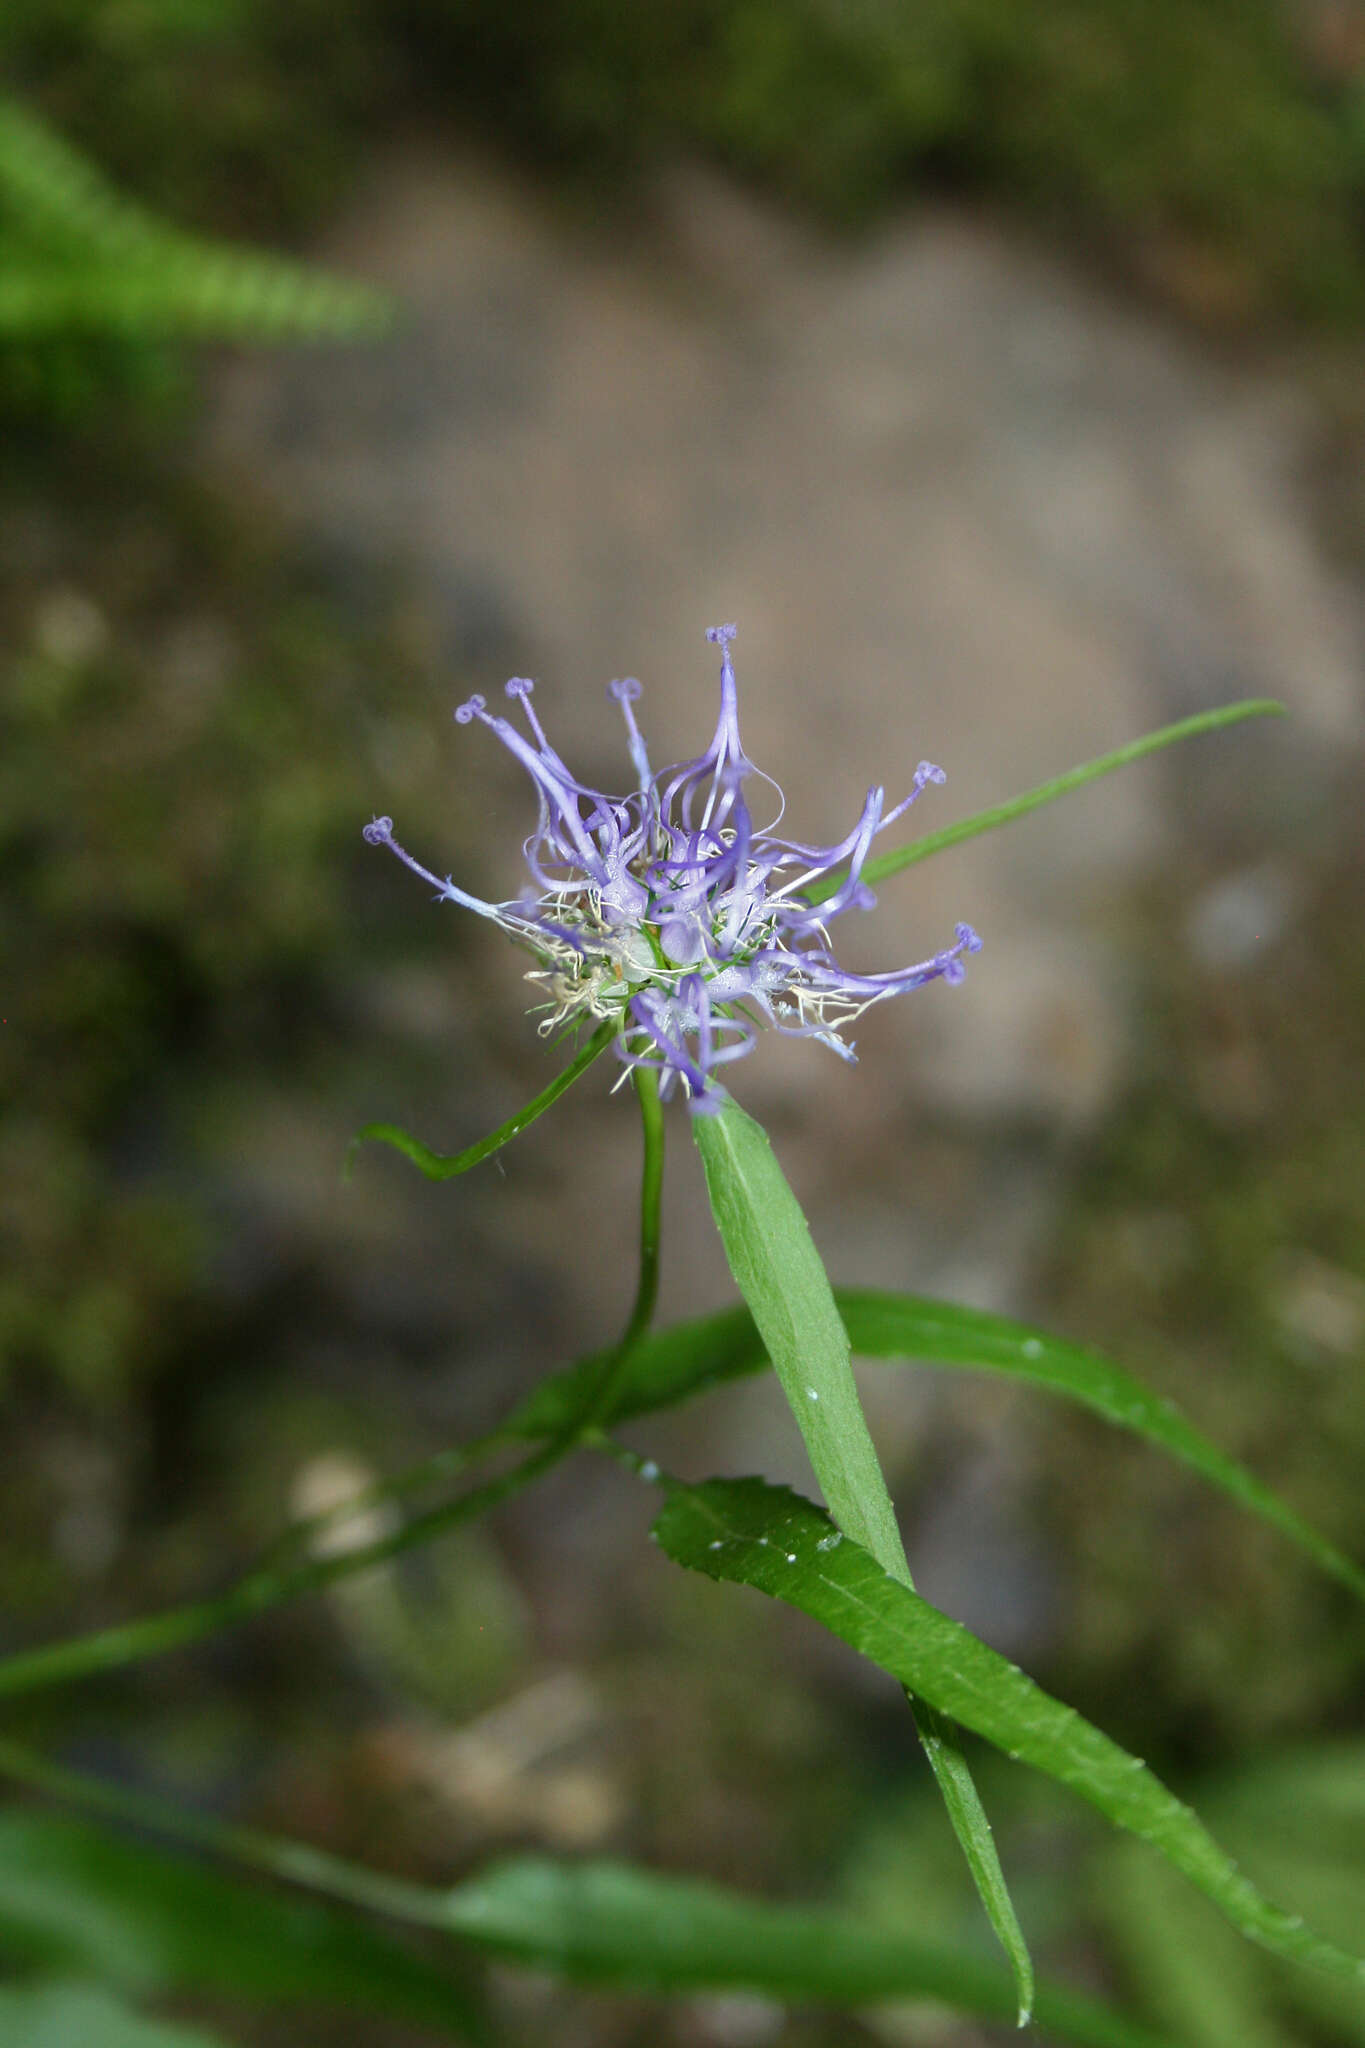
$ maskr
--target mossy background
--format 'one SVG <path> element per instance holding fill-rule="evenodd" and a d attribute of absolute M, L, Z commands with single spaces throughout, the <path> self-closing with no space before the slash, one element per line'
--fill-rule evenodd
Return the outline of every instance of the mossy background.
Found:
<path fill-rule="evenodd" d="M 0 342 L 0 864 L 0 1398 L 6 1403 L 0 1602 L 13 1646 L 182 1599 L 245 1568 L 295 1503 L 493 1419 L 529 1340 L 601 1341 L 468 1198 L 416 1222 L 412 1192 L 385 1166 L 349 1198 L 338 1176 L 348 1130 L 371 1114 L 426 1124 L 432 1100 L 480 1130 L 541 1082 L 537 1049 L 503 1044 L 477 1001 L 478 937 L 450 925 L 446 968 L 431 969 L 421 893 L 394 890 L 358 837 L 371 800 L 359 763 L 377 747 L 451 855 L 476 843 L 475 784 L 452 790 L 426 736 L 470 687 L 416 578 L 320 552 L 273 506 L 207 472 L 192 454 L 202 362 L 164 333 L 102 333 L 97 326 Z M 1365 10 L 1347 0 L 1277 7 L 1254 0 L 933 0 L 929 5 L 537 0 L 520 7 L 377 0 L 12 0 L 0 19 L 0 78 L 139 200 L 184 230 L 305 252 L 395 133 L 433 133 L 508 156 L 557 191 L 628 211 L 645 166 L 699 153 L 844 235 L 920 194 L 984 205 L 1235 354 L 1286 350 L 1339 423 L 1316 503 L 1339 562 L 1364 564 Z M 711 1590 L 623 1578 L 605 1616 L 593 1589 L 535 1577 L 540 1552 L 515 1521 L 339 1601 L 278 1615 L 215 1649 L 35 1703 L 13 1719 L 50 1748 L 391 1867 L 442 1876 L 508 1841 L 598 1844 L 787 1894 L 838 1888 L 918 1913 L 925 1869 L 897 1865 L 878 1812 L 908 1768 L 900 1724 L 775 1631 L 762 1644 Z M 1346 797 L 1297 846 L 1302 906 L 1272 975 L 1194 973 L 1169 939 L 1203 878 L 1151 877 L 1112 908 L 1151 1019 L 1134 1088 L 1066 1163 L 1070 1193 L 1036 1288 L 1042 1318 L 1107 1347 L 1166 1392 L 1199 1388 L 1198 1419 L 1346 1548 L 1365 1554 L 1365 1063 L 1359 811 Z M 1183 1783 L 1273 1747 L 1360 1732 L 1365 1626 L 1343 1596 L 1151 1454 L 1051 1412 L 1028 1423 L 1067 1623 L 1039 1677 Z M 869 2023 L 540 1995 L 512 2000 L 519 2024 L 557 2042 L 983 2040 L 983 2031 L 924 2016 Z M 1134 1946 L 1076 1892 L 1079 1835 L 1049 1809 L 1014 1828 L 1059 1965 L 1159 2007 Z M 461 1805 L 443 1796 L 438 1732 L 539 1678 L 570 1658 L 581 1690 L 522 1777 Z M 1287 2015 L 1284 2042 L 1361 2041 L 1363 2019 Z M 227 2039 L 266 2044 L 301 2036 L 238 2008 L 213 2015 Z M 339 2015 L 325 2038 L 364 2045 L 418 2037 Z M 470 1273 L 456 1306 L 435 1274 L 455 1230 Z M 559 1479 L 543 1511 L 572 1549 L 575 1491 Z M 456 1388 L 435 1369 L 457 1342 L 474 1362 Z M 1207 859 L 1256 855 L 1256 820 Z M 593 1113 L 564 1109 L 585 1148 Z M 582 1200 L 567 1174 L 546 1199 Z"/>

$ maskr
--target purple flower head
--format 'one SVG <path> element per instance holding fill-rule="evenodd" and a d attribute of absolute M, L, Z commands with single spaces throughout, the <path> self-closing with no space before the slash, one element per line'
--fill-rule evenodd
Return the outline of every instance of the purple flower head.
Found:
<path fill-rule="evenodd" d="M 981 942 L 969 925 L 958 924 L 953 945 L 909 967 L 870 976 L 843 971 L 830 950 L 827 925 L 846 909 L 871 907 L 874 897 L 861 874 L 875 835 L 902 815 L 927 784 L 945 781 L 941 769 L 921 761 L 905 797 L 888 812 L 883 788 L 871 789 L 853 830 L 832 847 L 812 846 L 775 836 L 783 805 L 780 790 L 747 759 L 740 738 L 730 624 L 706 633 L 722 650 L 720 715 L 705 754 L 654 774 L 633 710 L 642 688 L 633 677 L 609 685 L 624 717 L 638 785 L 628 797 L 610 798 L 578 782 L 547 740 L 531 702 L 532 682 L 514 677 L 505 689 L 520 705 L 530 737 L 474 695 L 454 713 L 458 723 L 483 722 L 522 763 L 538 793 L 538 819 L 524 849 L 532 887 L 518 902 L 486 903 L 429 872 L 396 843 L 390 818 L 376 818 L 363 832 L 431 884 L 438 896 L 493 920 L 536 957 L 528 978 L 544 991 L 542 1035 L 591 1020 L 615 1024 L 615 1050 L 625 1069 L 654 1069 L 665 1099 L 680 1083 L 694 1111 L 715 1111 L 726 1099 L 716 1071 L 751 1051 L 760 1026 L 820 1041 L 849 1061 L 855 1054 L 840 1032 L 873 1003 L 937 979 L 957 983 Z M 755 831 L 743 789 L 752 776 L 770 783 L 779 805 L 774 826 Z M 808 893 L 828 878 L 832 883 L 816 905 Z"/>

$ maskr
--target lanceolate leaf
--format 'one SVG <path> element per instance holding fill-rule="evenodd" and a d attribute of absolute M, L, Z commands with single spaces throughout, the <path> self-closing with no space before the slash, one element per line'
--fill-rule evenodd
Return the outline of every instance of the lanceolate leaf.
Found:
<path fill-rule="evenodd" d="M 851 1366 L 849 1341 L 805 1219 L 761 1127 L 732 1103 L 721 1111 L 694 1119 L 694 1133 L 702 1157 L 712 1209 L 734 1275 L 801 1430 L 817 1480 L 838 1526 L 865 1547 L 886 1571 L 908 1588 L 912 1582 L 892 1504 L 861 1405 Z M 1006 1885 L 992 1833 L 952 1724 L 939 1717 L 931 1702 L 917 1714 L 920 1738 L 986 1913 L 1015 1973 L 1020 2025 L 1028 2019 L 1033 2001 L 1033 1965 Z"/>
<path fill-rule="evenodd" d="M 429 1180 L 447 1180 L 472 1169 L 526 1129 L 574 1083 L 605 1049 L 613 1034 L 613 1027 L 603 1025 L 572 1060 L 537 1096 L 491 1133 L 459 1153 L 450 1156 L 437 1153 L 401 1127 L 383 1122 L 368 1123 L 352 1138 L 347 1149 L 345 1173 L 349 1179 L 359 1147 L 367 1141 L 384 1142 L 402 1151 Z"/>
<path fill-rule="evenodd" d="M 992 1959 L 915 1938 L 914 1933 L 873 1927 L 843 1912 L 760 1901 L 711 1884 L 598 1860 L 571 1866 L 530 1857 L 501 1864 L 448 1894 L 447 1925 L 486 1949 L 584 1981 L 675 1992 L 744 1988 L 782 2000 L 851 2006 L 892 1999 L 925 1998 L 989 2018 L 1013 2019 L 1015 2004 L 1010 1976 Z M 1170 2044 L 1083 1995 L 1045 1985 L 1038 1989 L 1035 2018 L 1045 2034 L 1092 2048 L 1170 2048 Z"/>
<path fill-rule="evenodd" d="M 963 1367 L 1004 1374 L 1085 1405 L 1112 1424 L 1137 1433 L 1186 1464 L 1288 1537 L 1330 1575 L 1365 1599 L 1365 1574 L 1242 1465 L 1221 1451 L 1188 1422 L 1171 1401 L 1153 1395 L 1127 1371 L 1091 1349 L 1065 1342 L 1020 1322 L 915 1295 L 837 1288 L 833 1294 L 855 1356 Z M 661 1409 L 728 1380 L 764 1370 L 769 1362 L 750 1312 L 741 1308 L 680 1324 L 647 1338 L 639 1347 L 613 1409 L 616 1421 Z M 514 1413 L 508 1428 L 528 1437 L 551 1433 L 566 1422 L 599 1360 L 587 1359 L 540 1384 Z"/>
<path fill-rule="evenodd" d="M 1152 1394 L 1133 1375 L 1093 1350 L 1064 1342 L 1026 1325 L 980 1311 L 911 1296 L 848 1289 L 836 1295 L 855 1353 L 871 1357 L 919 1357 L 934 1363 L 961 1365 L 1007 1374 L 1078 1401 L 1116 1425 L 1139 1434 L 1188 1465 L 1296 1543 L 1325 1571 L 1365 1600 L 1365 1574 L 1244 1467 L 1204 1437 L 1170 1400 Z"/>
<path fill-rule="evenodd" d="M 803 1215 L 760 1126 L 732 1103 L 721 1112 L 693 1120 L 712 1206 L 730 1266 L 801 1430 L 816 1477 L 837 1524 L 881 1561 L 884 1569 L 904 1575 L 903 1551 L 893 1509 L 851 1372 L 849 1339 Z"/>
<path fill-rule="evenodd" d="M 1243 1877 L 1193 1813 L 1147 1767 L 1065 1705 L 1047 1695 L 1012 1664 L 886 1573 L 863 1548 L 842 1535 L 822 1511 L 789 1490 L 754 1479 L 669 1487 L 669 1499 L 655 1526 L 659 1543 L 674 1560 L 720 1580 L 750 1585 L 810 1615 L 955 1721 L 1075 1790 L 1116 1824 L 1149 1843 L 1216 1903 L 1233 1925 L 1277 1954 L 1365 1983 L 1365 1962 L 1319 1937 L 1265 1898 Z"/>

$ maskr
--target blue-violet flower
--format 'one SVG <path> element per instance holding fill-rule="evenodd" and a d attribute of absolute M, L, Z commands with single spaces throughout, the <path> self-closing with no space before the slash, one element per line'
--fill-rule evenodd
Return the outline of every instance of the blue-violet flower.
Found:
<path fill-rule="evenodd" d="M 507 695 L 522 702 L 530 739 L 474 695 L 454 713 L 461 725 L 478 718 L 523 763 L 537 789 L 540 818 L 524 849 L 534 888 L 515 901 L 487 903 L 421 867 L 394 839 L 392 820 L 381 816 L 363 829 L 367 842 L 384 845 L 447 900 L 489 918 L 536 957 L 528 978 L 545 990 L 543 1036 L 592 1020 L 615 1024 L 615 1050 L 625 1069 L 652 1068 L 665 1099 L 680 1082 L 694 1111 L 717 1111 L 726 1100 L 715 1071 L 751 1051 L 760 1022 L 786 1035 L 811 1037 L 851 1061 L 855 1054 L 839 1033 L 870 1005 L 936 979 L 955 984 L 965 976 L 964 957 L 982 944 L 970 925 L 958 924 L 954 944 L 928 959 L 892 972 L 862 976 L 840 968 L 829 949 L 827 924 L 847 909 L 871 907 L 875 899 L 861 875 L 873 837 L 908 809 L 926 785 L 945 781 L 942 769 L 921 761 L 906 797 L 888 813 L 882 787 L 870 790 L 855 828 L 835 846 L 815 847 L 775 836 L 784 805 L 779 788 L 750 763 L 741 745 L 731 644 L 737 628 L 724 624 L 706 633 L 722 650 L 720 715 L 711 745 L 701 757 L 653 774 L 633 708 L 642 686 L 632 677 L 609 685 L 624 715 L 638 788 L 618 800 L 579 784 L 546 739 L 530 699 L 533 684 L 522 677 L 507 682 Z M 778 815 L 767 829 L 755 831 L 743 790 L 756 774 L 776 791 Z M 818 904 L 806 892 L 831 878 Z"/>

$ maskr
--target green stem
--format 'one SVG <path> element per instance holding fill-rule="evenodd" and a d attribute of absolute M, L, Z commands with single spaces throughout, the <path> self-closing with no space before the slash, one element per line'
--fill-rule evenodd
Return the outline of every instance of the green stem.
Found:
<path fill-rule="evenodd" d="M 367 1124 L 348 1142 L 342 1178 L 350 1180 L 359 1148 L 366 1142 L 385 1142 L 403 1153 L 429 1179 L 443 1181 L 466 1173 L 516 1137 L 562 1096 L 611 1043 L 616 1027 L 605 1022 L 575 1057 L 540 1093 L 491 1133 L 455 1155 L 438 1154 L 400 1126 L 381 1122 Z"/>
<path fill-rule="evenodd" d="M 639 1068 L 635 1080 L 644 1136 L 639 1275 L 633 1306 L 620 1340 L 605 1354 L 600 1377 L 561 1429 L 520 1464 L 456 1499 L 429 1510 L 371 1542 L 337 1555 L 314 1557 L 293 1566 L 278 1557 L 282 1547 L 291 1552 L 355 1510 L 419 1488 L 448 1461 L 462 1470 L 477 1452 L 499 1447 L 505 1439 L 502 1431 L 493 1431 L 474 1446 L 449 1451 L 367 1491 L 364 1496 L 285 1534 L 272 1559 L 222 1595 L 88 1635 L 17 1654 L 0 1663 L 0 1698 L 121 1666 L 188 1645 L 282 1603 L 388 1561 L 513 1498 L 591 1437 L 610 1410 L 634 1351 L 652 1319 L 658 1284 L 664 1129 L 655 1075 Z"/>
<path fill-rule="evenodd" d="M 394 1474 L 384 1476 L 327 1509 L 291 1523 L 267 1549 L 257 1569 L 278 1568 L 303 1551 L 314 1548 L 323 1537 L 349 1522 L 443 1481 L 456 1479 L 497 1451 L 509 1448 L 525 1439 L 501 1426 L 463 1444 L 454 1444 Z"/>
<path fill-rule="evenodd" d="M 128 1623 L 12 1656 L 0 1665 L 0 1698 L 114 1668 L 194 1643 L 222 1629 L 239 1624 L 272 1607 L 388 1561 L 503 1503 L 539 1477 L 570 1448 L 561 1436 L 512 1469 L 455 1500 L 420 1515 L 397 1530 L 340 1555 L 316 1557 L 291 1568 L 267 1567 L 257 1570 L 221 1596 L 192 1603 Z"/>
<path fill-rule="evenodd" d="M 656 1074 L 646 1066 L 635 1069 L 635 1086 L 641 1112 L 644 1152 L 642 1173 L 638 1284 L 633 1305 L 625 1330 L 616 1346 L 606 1355 L 600 1375 L 573 1422 L 574 1441 L 583 1441 L 610 1413 L 641 1339 L 646 1335 L 653 1317 L 658 1292 L 664 1152 L 664 1124 Z"/>
<path fill-rule="evenodd" d="M 196 1815 L 165 1799 L 139 1793 L 67 1770 L 6 1739 L 0 1739 L 0 1775 L 84 1812 L 148 1829 L 212 1852 L 277 1879 L 302 1886 L 356 1906 L 409 1921 L 441 1926 L 446 1912 L 442 1893 L 343 1861 L 308 1845 Z"/>

